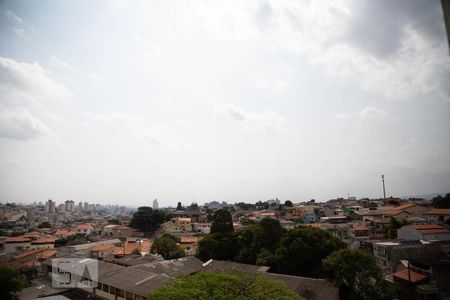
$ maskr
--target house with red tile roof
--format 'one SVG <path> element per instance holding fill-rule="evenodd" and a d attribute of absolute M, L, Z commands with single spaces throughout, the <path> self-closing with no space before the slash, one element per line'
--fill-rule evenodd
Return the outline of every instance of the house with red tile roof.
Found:
<path fill-rule="evenodd" d="M 429 225 L 414 225 L 404 226 L 397 230 L 398 239 L 403 240 L 425 240 L 429 241 L 431 240 L 450 241 L 450 230 L 440 225 L 436 224 L 431 224 Z"/>
<path fill-rule="evenodd" d="M 427 219 L 428 221 L 441 224 L 449 224 L 450 220 L 450 209 L 444 209 L 434 208 L 425 212 L 424 215 Z"/>
<path fill-rule="evenodd" d="M 31 241 L 30 249 L 45 248 L 50 249 L 54 249 L 55 239 L 54 237 L 42 237 Z"/>
<path fill-rule="evenodd" d="M 20 236 L 16 236 L 18 237 L 6 237 L 4 243 L 4 252 L 7 253 L 17 253 L 26 250 L 30 249 L 31 243 L 31 239 L 26 237 Z"/>
<path fill-rule="evenodd" d="M 408 203 L 410 204 L 405 204 L 391 208 L 383 213 L 383 217 L 387 218 L 392 217 L 396 218 L 397 219 L 403 219 L 405 218 L 414 216 L 415 217 L 422 217 L 424 213 L 429 209 L 425 207 L 420 205 L 419 205 Z"/>
<path fill-rule="evenodd" d="M 91 224 L 87 224 L 88 223 L 84 224 L 80 224 L 75 226 L 75 230 L 77 231 L 77 234 L 81 234 L 88 235 L 94 230 L 94 228 Z"/>
<path fill-rule="evenodd" d="M 112 244 L 100 244 L 96 245 L 90 249 L 91 255 L 93 258 L 102 259 L 111 255 L 113 252 L 116 246 Z"/>

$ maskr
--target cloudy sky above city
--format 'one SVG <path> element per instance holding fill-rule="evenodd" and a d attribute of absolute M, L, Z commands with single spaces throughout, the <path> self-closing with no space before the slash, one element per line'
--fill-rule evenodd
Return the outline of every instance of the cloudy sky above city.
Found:
<path fill-rule="evenodd" d="M 450 59 L 440 1 L 346 1 L 45 1 L 1 1 L 0 9 L 0 201 L 21 202 L 73 200 L 139 206 L 158 198 L 160 205 L 208 201 L 251 202 L 276 198 L 297 202 L 312 199 L 322 201 L 337 197 L 382 197 L 381 173 L 385 173 L 387 195 L 400 196 L 450 192 Z"/>

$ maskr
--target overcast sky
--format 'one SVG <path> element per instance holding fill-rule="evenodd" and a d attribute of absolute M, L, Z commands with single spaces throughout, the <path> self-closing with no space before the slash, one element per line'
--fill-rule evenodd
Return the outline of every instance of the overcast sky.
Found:
<path fill-rule="evenodd" d="M 252 202 L 274 198 L 296 202 L 312 199 L 323 201 L 337 197 L 382 197 L 381 172 L 385 173 L 387 194 L 395 196 L 450 192 L 450 60 L 440 1 L 359 1 L 0 1 L 0 201 L 26 202 L 70 199 L 104 204 L 149 205 L 157 197 L 161 205 L 207 201 Z"/>

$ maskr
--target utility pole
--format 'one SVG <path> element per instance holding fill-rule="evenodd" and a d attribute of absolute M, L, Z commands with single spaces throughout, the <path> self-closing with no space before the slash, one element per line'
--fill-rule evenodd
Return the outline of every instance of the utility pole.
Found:
<path fill-rule="evenodd" d="M 384 201 L 386 201 L 386 197 L 385 186 L 384 174 L 381 175 L 383 187 L 383 195 Z"/>

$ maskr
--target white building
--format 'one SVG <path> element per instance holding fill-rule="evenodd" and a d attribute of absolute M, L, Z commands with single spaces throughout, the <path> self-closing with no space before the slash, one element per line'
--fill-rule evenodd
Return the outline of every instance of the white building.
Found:
<path fill-rule="evenodd" d="M 153 203 L 153 209 L 155 209 L 155 210 L 159 208 L 159 204 L 156 198 L 155 200 L 154 198 Z"/>

